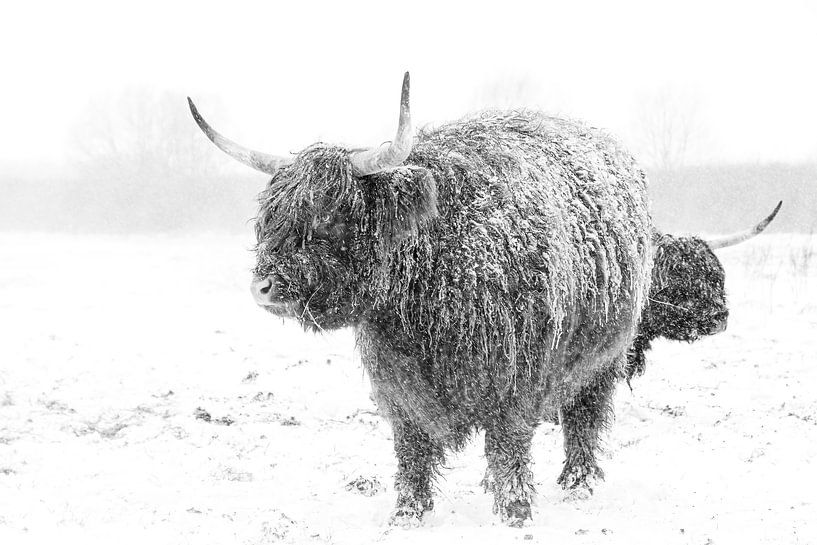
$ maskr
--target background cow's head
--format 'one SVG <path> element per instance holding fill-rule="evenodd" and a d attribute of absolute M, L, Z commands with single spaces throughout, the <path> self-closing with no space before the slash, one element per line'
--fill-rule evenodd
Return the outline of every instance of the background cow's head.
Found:
<path fill-rule="evenodd" d="M 406 72 L 403 83 L 397 136 L 388 146 L 368 150 L 354 149 L 320 143 L 312 145 L 290 158 L 282 158 L 248 149 L 221 136 L 204 121 L 191 101 L 190 108 L 199 127 L 220 149 L 241 162 L 273 176 L 259 198 L 259 213 L 256 219 L 257 259 L 251 290 L 257 303 L 276 315 L 295 317 L 306 327 L 318 329 L 342 327 L 354 323 L 365 308 L 365 286 L 373 280 L 387 252 L 402 240 L 413 235 L 426 220 L 436 216 L 436 182 L 426 168 L 402 164 L 410 154 L 413 141 L 409 103 L 409 76 Z"/>
<path fill-rule="evenodd" d="M 692 342 L 703 336 L 719 333 L 726 328 L 728 315 L 724 285 L 724 270 L 714 250 L 737 244 L 762 232 L 775 217 L 781 206 L 781 201 L 769 216 L 752 228 L 739 233 L 708 241 L 697 237 L 681 237 L 660 234 L 654 237 L 655 252 L 649 300 L 642 315 L 640 330 L 649 338 L 661 337 Z"/>
<path fill-rule="evenodd" d="M 656 336 L 660 336 L 675 340 L 693 341 L 704 335 L 710 335 L 726 329 L 728 315 L 724 286 L 724 271 L 720 262 L 706 242 L 698 237 L 678 237 L 671 235 L 658 235 L 655 241 L 656 247 L 649 301 L 643 314 L 641 327 Z"/>

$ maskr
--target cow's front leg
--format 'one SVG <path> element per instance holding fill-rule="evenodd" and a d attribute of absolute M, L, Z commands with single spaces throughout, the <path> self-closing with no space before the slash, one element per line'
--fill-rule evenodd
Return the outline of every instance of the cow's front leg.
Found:
<path fill-rule="evenodd" d="M 565 489 L 583 489 L 592 494 L 593 479 L 604 479 L 603 471 L 598 467 L 596 456 L 599 446 L 599 435 L 607 426 L 612 418 L 613 412 L 612 400 L 617 374 L 613 368 L 602 373 L 590 384 L 584 387 L 572 402 L 561 409 L 561 420 L 566 458 L 563 470 L 557 481 Z"/>
<path fill-rule="evenodd" d="M 395 486 L 398 496 L 395 510 L 390 520 L 390 524 L 402 526 L 417 526 L 425 512 L 433 509 L 432 485 L 444 460 L 444 447 L 430 438 L 428 434 L 409 421 L 404 420 L 393 423 L 395 453 L 398 461 L 398 469 L 395 481 Z"/>
<path fill-rule="evenodd" d="M 487 429 L 485 436 L 485 452 L 488 464 L 488 470 L 482 485 L 491 489 L 494 495 L 494 511 L 499 513 L 503 521 L 513 526 L 521 526 L 524 521 L 531 518 L 531 503 L 534 492 L 532 480 L 530 448 L 535 428 L 522 422 L 499 421 Z"/>

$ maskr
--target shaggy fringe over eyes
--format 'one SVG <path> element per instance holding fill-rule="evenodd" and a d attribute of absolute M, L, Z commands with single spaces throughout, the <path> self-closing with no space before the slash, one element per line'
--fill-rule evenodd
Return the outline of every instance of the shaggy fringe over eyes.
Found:
<path fill-rule="evenodd" d="M 288 244 L 299 245 L 312 238 L 312 230 L 316 222 L 334 223 L 340 219 L 352 223 L 357 234 L 368 237 L 381 252 L 387 250 L 390 245 L 416 233 L 424 221 L 437 215 L 437 193 L 435 180 L 427 170 L 409 166 L 392 169 L 362 179 L 354 176 L 347 149 L 316 143 L 302 152 L 295 164 L 279 171 L 259 197 L 260 209 L 255 228 L 258 244 L 279 248 Z"/>
<path fill-rule="evenodd" d="M 341 148 L 319 143 L 313 145 L 301 152 L 296 162 L 278 171 L 265 190 L 259 196 L 259 215 L 256 219 L 256 235 L 259 245 L 270 245 L 277 249 L 289 243 L 300 245 L 306 239 L 310 239 L 315 219 L 332 221 L 335 216 L 361 217 L 365 207 L 364 196 L 358 180 L 353 174 L 347 151 Z"/>
<path fill-rule="evenodd" d="M 259 197 L 260 211 L 256 223 L 256 276 L 264 276 L 274 273 L 283 283 L 282 295 L 296 310 L 296 315 L 307 326 L 323 323 L 329 327 L 353 325 L 368 306 L 365 285 L 378 273 L 391 247 L 417 232 L 425 220 L 436 215 L 436 185 L 428 170 L 411 166 L 394 168 L 368 177 L 356 177 L 353 173 L 348 150 L 339 147 L 316 144 L 301 152 L 293 164 L 280 170 Z M 304 314 L 297 309 L 310 310 Z"/>

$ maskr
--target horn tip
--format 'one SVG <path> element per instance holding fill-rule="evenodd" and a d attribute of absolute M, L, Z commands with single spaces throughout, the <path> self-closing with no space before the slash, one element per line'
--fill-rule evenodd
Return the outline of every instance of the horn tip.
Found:
<path fill-rule="evenodd" d="M 188 95 L 187 99 L 189 108 L 194 119 L 199 126 L 201 126 L 203 119 L 199 112 L 198 112 L 197 108 L 191 98 Z"/>
<path fill-rule="evenodd" d="M 187 97 L 188 102 L 191 113 L 195 122 L 204 134 L 212 141 L 216 143 L 217 134 L 202 117 L 197 108 L 190 97 Z"/>
<path fill-rule="evenodd" d="M 784 201 L 780 200 L 772 212 L 767 218 L 764 223 L 768 224 L 769 223 L 774 219 L 782 206 L 783 202 Z"/>
<path fill-rule="evenodd" d="M 780 200 L 774 209 L 769 216 L 768 216 L 755 227 L 754 232 L 756 234 L 758 234 L 765 230 L 768 225 L 774 220 L 780 209 L 782 205 L 783 200 Z"/>
<path fill-rule="evenodd" d="M 410 76 L 408 70 L 404 74 L 402 85 L 402 98 L 401 102 L 407 104 L 408 104 L 410 87 Z"/>

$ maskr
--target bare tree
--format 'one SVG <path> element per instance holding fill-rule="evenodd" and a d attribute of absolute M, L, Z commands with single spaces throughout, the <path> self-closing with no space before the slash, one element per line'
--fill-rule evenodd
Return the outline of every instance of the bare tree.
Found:
<path fill-rule="evenodd" d="M 170 92 L 154 92 L 143 89 L 131 89 L 119 95 L 100 98 L 89 104 L 75 125 L 73 133 L 77 179 L 63 197 L 67 206 L 73 208 L 75 217 L 101 216 L 109 227 L 121 230 L 154 230 L 173 229 L 205 224 L 219 207 L 223 208 L 244 198 L 249 202 L 254 192 L 241 185 L 227 183 L 225 168 L 228 164 L 206 141 L 196 127 L 189 113 L 185 97 Z"/>
<path fill-rule="evenodd" d="M 497 77 L 489 80 L 477 90 L 473 97 L 472 102 L 476 109 L 491 108 L 507 109 L 512 108 L 539 108 L 547 111 L 556 112 L 562 109 L 563 105 L 557 93 L 552 89 L 547 89 L 539 82 L 534 79 L 529 75 L 522 75 L 516 74 Z"/>
<path fill-rule="evenodd" d="M 109 178 L 136 177 L 144 181 L 151 178 L 191 178 L 206 174 L 218 174 L 225 161 L 218 161 L 217 156 L 211 153 L 192 122 L 184 96 L 168 92 L 157 93 L 142 89 L 130 89 L 119 95 L 98 99 L 90 103 L 74 128 L 74 142 L 79 166 L 86 170 L 86 174 L 104 175 Z"/>
<path fill-rule="evenodd" d="M 700 113 L 700 104 L 695 96 L 678 90 L 670 86 L 665 86 L 653 93 L 641 96 L 636 106 L 635 119 L 636 144 L 640 149 L 642 159 L 648 164 L 666 171 L 674 171 L 684 166 L 685 162 L 697 151 L 697 145 L 703 134 L 703 125 Z"/>

